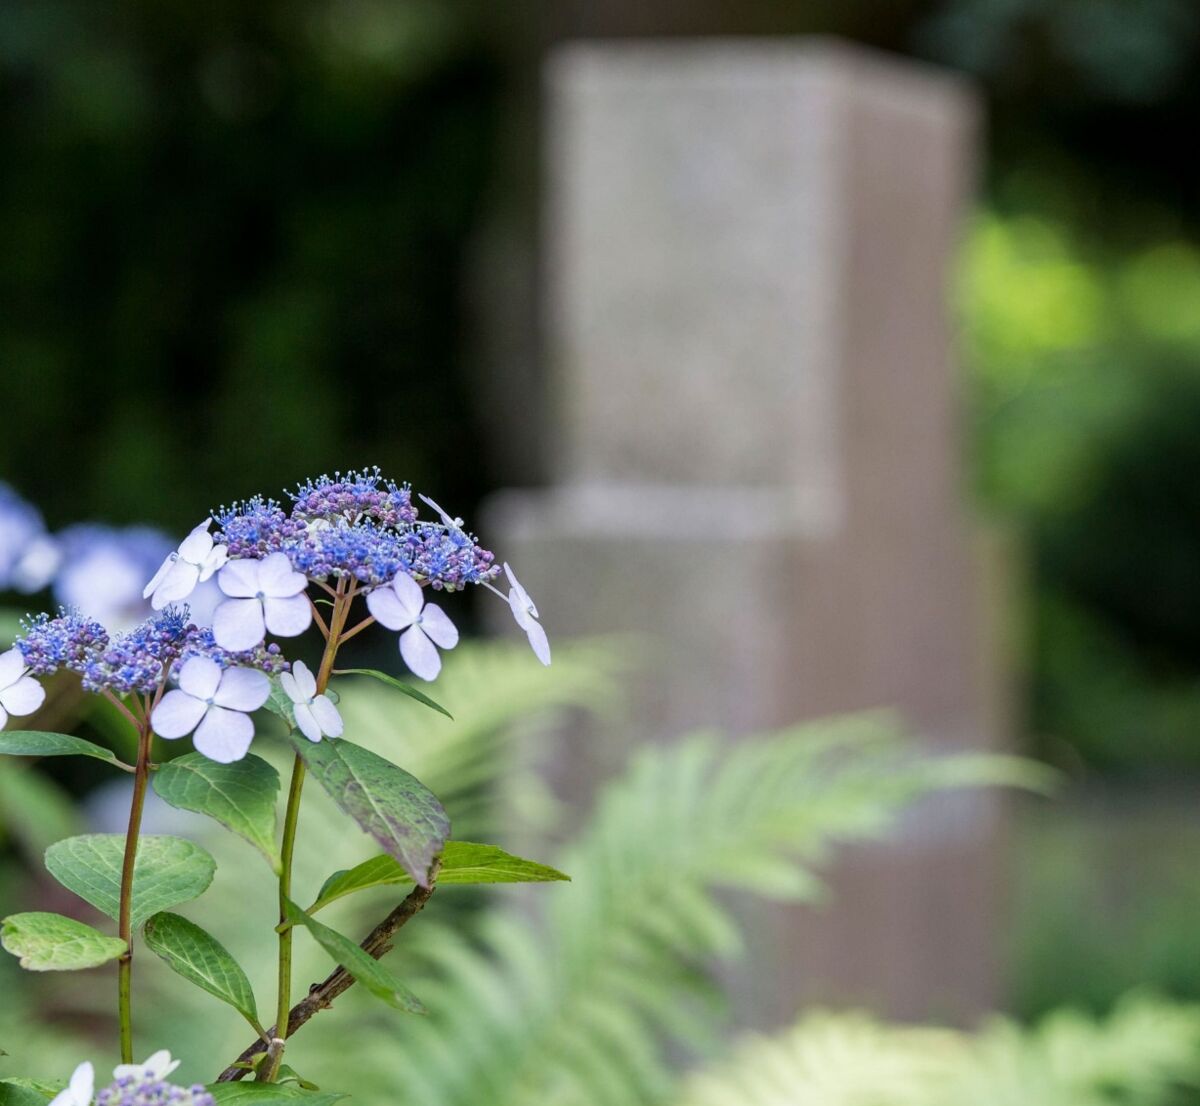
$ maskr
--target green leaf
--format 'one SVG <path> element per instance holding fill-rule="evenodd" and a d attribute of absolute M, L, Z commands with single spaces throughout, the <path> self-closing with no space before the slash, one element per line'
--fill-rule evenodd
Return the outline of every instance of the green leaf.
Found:
<path fill-rule="evenodd" d="M 105 935 L 88 925 L 55 913 L 29 912 L 11 915 L 0 922 L 0 943 L 6 951 L 20 958 L 20 967 L 32 971 L 69 971 L 95 967 L 122 956 L 127 948 L 125 941 Z"/>
<path fill-rule="evenodd" d="M 442 854 L 442 865 L 437 879 L 438 885 L 567 881 L 570 877 L 550 867 L 510 855 L 498 847 L 457 841 L 447 841 Z M 412 883 L 412 879 L 391 856 L 384 855 L 370 859 L 352 869 L 335 873 L 325 882 L 309 912 L 314 913 L 347 894 L 377 886 Z"/>
<path fill-rule="evenodd" d="M 419 885 L 428 886 L 430 866 L 442 850 L 450 831 L 449 818 L 437 798 L 412 775 L 375 754 L 344 739 L 324 740 L 315 744 L 294 732 L 290 735 L 292 743 L 313 774 L 342 810 L 350 816 L 402 865 Z"/>
<path fill-rule="evenodd" d="M 167 836 L 147 836 L 140 839 L 136 856 L 132 893 L 132 924 L 136 927 L 157 912 L 196 898 L 208 888 L 215 871 L 215 861 L 205 849 L 185 839 Z M 50 847 L 45 854 L 46 869 L 64 886 L 111 918 L 118 918 L 121 875 L 125 843 L 124 835 L 96 834 L 69 838 Z"/>
<path fill-rule="evenodd" d="M 29 1080 L 3 1079 L 0 1083 L 0 1106 L 45 1106 L 53 1095 L 43 1093 L 34 1086 Z"/>
<path fill-rule="evenodd" d="M 248 1082 L 227 1082 L 209 1085 L 208 1089 L 217 1104 L 235 1103 L 247 1106 L 292 1106 L 297 1103 L 303 1103 L 309 1106 L 329 1106 L 348 1096 L 334 1092 L 314 1093 L 289 1084 L 271 1084 Z"/>
<path fill-rule="evenodd" d="M 287 905 L 287 917 L 292 923 L 306 928 L 327 953 L 371 993 L 398 1010 L 419 1014 L 426 1012 L 424 1007 L 412 992 L 378 961 L 365 952 L 356 942 L 314 920 L 290 901 Z"/>
<path fill-rule="evenodd" d="M 266 856 L 274 871 L 278 872 L 281 864 L 276 844 L 276 803 L 280 785 L 279 775 L 273 767 L 259 757 L 251 755 L 231 764 L 219 764 L 199 753 L 190 753 L 162 765 L 154 776 L 154 788 L 158 795 L 174 807 L 208 815 L 256 847 Z"/>
<path fill-rule="evenodd" d="M 70 735 L 38 731 L 0 731 L 0 755 L 34 756 L 38 757 L 72 755 L 80 755 L 102 760 L 114 765 L 123 766 L 112 751 L 96 744 Z"/>
<path fill-rule="evenodd" d="M 361 675 L 368 676 L 384 683 L 400 691 L 404 694 L 452 720 L 453 716 L 441 705 L 415 687 L 394 677 L 380 671 L 372 669 L 357 669 L 335 669 L 334 675 Z"/>
<path fill-rule="evenodd" d="M 281 1064 L 277 1074 L 276 1083 L 295 1083 L 305 1090 L 310 1091 L 320 1091 L 319 1086 L 304 1078 L 289 1065 Z"/>
<path fill-rule="evenodd" d="M 175 972 L 241 1013 L 259 1034 L 263 1032 L 258 1016 L 254 994 L 248 977 L 229 952 L 205 930 L 179 915 L 163 912 L 154 915 L 147 920 L 144 931 L 146 945 L 167 963 Z"/>

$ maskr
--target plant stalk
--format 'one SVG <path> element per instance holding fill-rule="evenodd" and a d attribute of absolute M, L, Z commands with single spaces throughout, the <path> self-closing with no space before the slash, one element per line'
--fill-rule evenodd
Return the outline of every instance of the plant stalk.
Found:
<path fill-rule="evenodd" d="M 288 1034 L 288 1018 L 291 1002 L 293 927 L 288 924 L 288 903 L 291 897 L 293 860 L 300 808 L 306 769 L 303 759 L 297 754 L 294 761 L 284 822 L 281 850 L 281 868 L 279 878 L 279 925 L 277 1015 L 278 1038 L 273 1041 L 267 1068 L 262 1075 L 263 1082 L 275 1082 L 282 1062 L 285 1041 Z M 319 696 L 326 690 L 333 668 L 340 637 L 348 617 L 356 588 L 339 579 L 329 621 L 326 642 L 316 679 L 316 692 Z"/>
<path fill-rule="evenodd" d="M 138 752 L 134 775 L 134 784 L 122 868 L 118 919 L 119 935 L 126 943 L 126 950 L 118 960 L 118 1015 L 120 1031 L 120 1047 L 122 1063 L 133 1063 L 132 1017 L 131 994 L 133 945 L 131 920 L 134 871 L 150 767 L 152 732 L 149 720 L 145 719 L 138 725 Z"/>
<path fill-rule="evenodd" d="M 218 1082 L 229 1082 L 243 1079 L 248 1075 L 261 1055 L 266 1051 L 270 1063 L 274 1064 L 273 1051 L 280 1039 L 278 1025 L 286 1025 L 285 1036 L 290 1037 L 319 1012 L 330 1007 L 335 999 L 355 984 L 355 978 L 340 965 L 324 981 L 312 984 L 303 999 L 288 1012 L 286 1020 L 281 1020 L 267 1031 L 267 1041 L 260 1037 L 245 1049 L 235 1062 L 218 1076 Z M 373 929 L 359 946 L 373 958 L 380 959 L 392 949 L 392 940 L 399 929 L 420 912 L 434 892 L 441 861 L 430 873 L 429 887 L 417 887 Z"/>

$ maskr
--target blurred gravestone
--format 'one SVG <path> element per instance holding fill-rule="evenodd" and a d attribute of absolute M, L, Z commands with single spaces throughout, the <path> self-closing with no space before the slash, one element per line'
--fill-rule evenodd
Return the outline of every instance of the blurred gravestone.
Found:
<path fill-rule="evenodd" d="M 609 631 L 645 633 L 654 665 L 633 687 L 631 723 L 566 749 L 557 779 L 572 799 L 583 802 L 639 741 L 717 725 L 737 735 L 837 712 L 893 705 L 940 749 L 1002 746 L 1003 700 L 988 619 L 991 562 L 962 505 L 961 448 L 947 312 L 948 270 L 971 168 L 976 103 L 957 80 L 836 43 L 709 42 L 570 46 L 550 64 L 544 323 L 548 340 L 553 487 L 495 497 L 486 530 L 520 567 L 554 640 Z M 743 987 L 744 1013 L 763 1024 L 792 1016 L 804 1000 L 867 1002 L 901 1016 L 968 1016 L 997 1002 L 999 815 L 996 799 L 977 795 L 928 804 L 896 844 L 845 854 L 833 877 L 833 903 L 820 910 L 766 907 L 753 919 L 761 976 Z"/>

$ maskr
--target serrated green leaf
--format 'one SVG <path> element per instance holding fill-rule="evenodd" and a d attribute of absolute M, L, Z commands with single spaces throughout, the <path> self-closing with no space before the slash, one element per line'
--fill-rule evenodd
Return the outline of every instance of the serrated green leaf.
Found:
<path fill-rule="evenodd" d="M 443 848 L 450 831 L 449 818 L 438 799 L 412 775 L 381 757 L 344 739 L 326 740 L 314 744 L 293 731 L 289 738 L 309 769 L 342 810 L 351 817 L 385 849 L 422 886 L 428 886 L 429 870 L 434 860 Z"/>
<path fill-rule="evenodd" d="M 197 897 L 207 889 L 215 873 L 215 862 L 208 852 L 191 841 L 171 836 L 145 836 L 139 840 L 134 870 L 131 919 L 134 926 L 139 926 L 153 914 Z M 95 834 L 69 838 L 50 847 L 45 856 L 46 869 L 64 886 L 114 920 L 118 917 L 121 875 L 125 843 L 123 835 Z"/>
<path fill-rule="evenodd" d="M 12 914 L 0 923 L 0 943 L 6 951 L 20 958 L 20 967 L 32 971 L 74 971 L 99 966 L 123 955 L 127 946 L 123 940 L 105 935 L 88 925 L 55 913 L 41 912 Z"/>
<path fill-rule="evenodd" d="M 122 766 L 115 754 L 110 750 L 86 740 L 69 735 L 49 732 L 16 730 L 12 731 L 0 731 L 0 755 L 33 756 L 39 757 L 71 755 L 80 755 L 102 760 L 114 765 Z"/>
<path fill-rule="evenodd" d="M 293 903 L 287 903 L 288 920 L 306 928 L 327 953 L 371 993 L 398 1010 L 419 1014 L 426 1012 L 424 1007 L 412 992 L 383 965 L 368 954 L 353 940 L 316 921 Z"/>
<path fill-rule="evenodd" d="M 0 1106 L 45 1106 L 53 1095 L 41 1091 L 28 1080 L 2 1079 L 0 1083 Z"/>
<path fill-rule="evenodd" d="M 568 881 L 570 877 L 550 867 L 514 856 L 495 846 L 448 840 L 442 854 L 442 864 L 437 879 L 438 885 Z M 335 873 L 326 880 L 309 912 L 314 913 L 347 894 L 377 886 L 412 884 L 412 879 L 392 857 L 384 855 L 370 859 L 352 869 Z"/>
<path fill-rule="evenodd" d="M 309 1106 L 330 1106 L 348 1096 L 334 1092 L 311 1092 L 290 1084 L 273 1084 L 242 1082 L 227 1082 L 209 1085 L 208 1089 L 217 1104 L 235 1103 L 247 1106 L 293 1106 L 299 1102 Z"/>
<path fill-rule="evenodd" d="M 208 815 L 259 849 L 277 873 L 281 864 L 276 843 L 276 804 L 281 782 L 277 770 L 260 758 L 251 754 L 232 764 L 219 764 L 199 753 L 190 753 L 162 765 L 154 776 L 153 786 L 157 794 L 173 807 Z"/>
<path fill-rule="evenodd" d="M 150 917 L 145 924 L 144 935 L 147 946 L 178 974 L 240 1012 L 257 1032 L 262 1033 L 252 986 L 246 974 L 228 951 L 209 933 L 194 923 L 176 914 L 161 912 Z"/>
<path fill-rule="evenodd" d="M 390 686 L 422 704 L 453 720 L 453 716 L 441 705 L 415 687 L 377 669 L 336 669 L 334 674 L 339 676 L 346 675 L 363 675 L 373 678 Z"/>

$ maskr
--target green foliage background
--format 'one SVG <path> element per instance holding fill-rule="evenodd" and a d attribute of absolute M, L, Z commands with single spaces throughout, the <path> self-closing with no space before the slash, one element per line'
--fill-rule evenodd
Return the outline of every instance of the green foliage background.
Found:
<path fill-rule="evenodd" d="M 473 414 L 458 361 L 462 255 L 476 218 L 493 143 L 496 72 L 459 20 L 437 4 L 288 2 L 187 4 L 173 0 L 140 0 L 114 5 L 58 0 L 15 0 L 0 7 L 0 141 L 5 167 L 0 187 L 0 364 L 6 387 L 0 471 L 59 524 L 90 516 L 184 527 L 217 487 L 237 496 L 289 485 L 305 474 L 369 461 L 436 485 L 441 496 L 479 487 L 472 456 Z"/>

